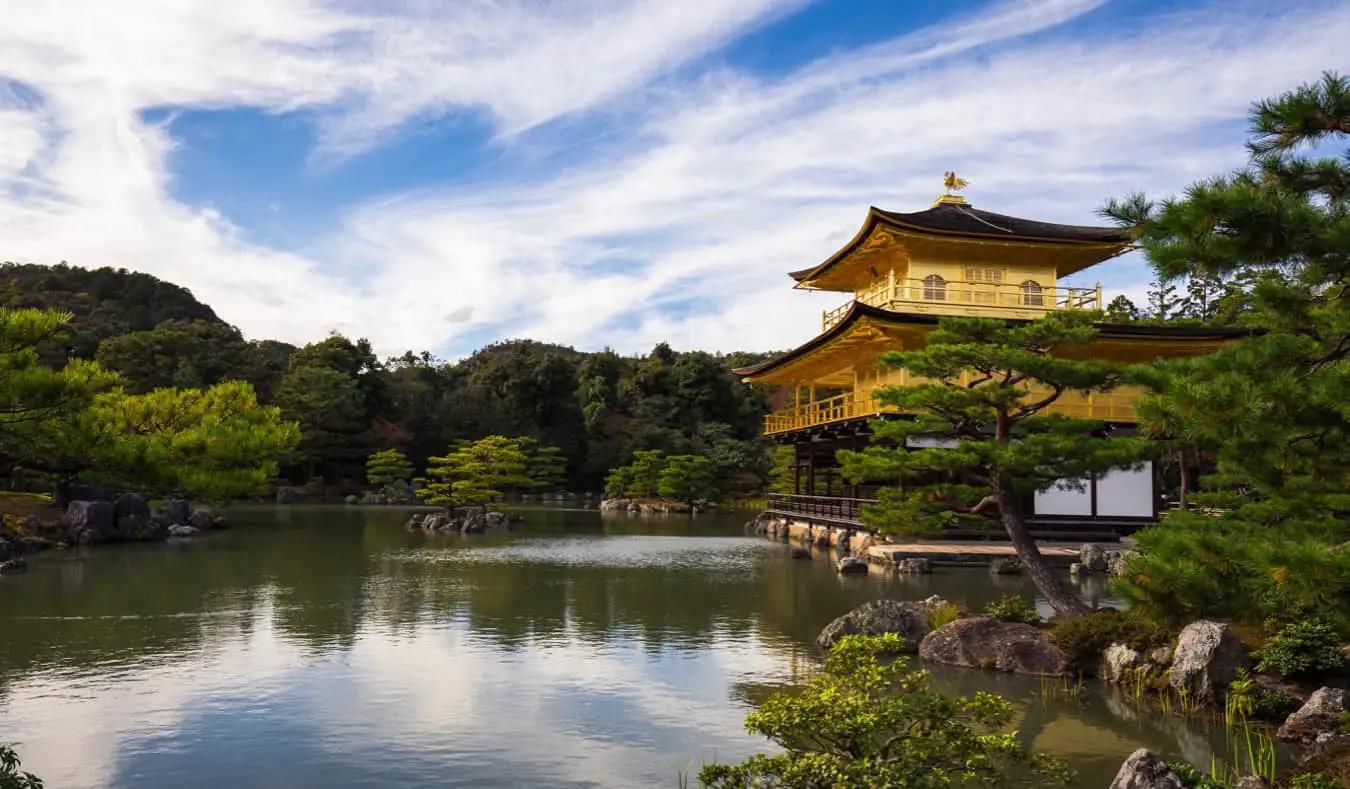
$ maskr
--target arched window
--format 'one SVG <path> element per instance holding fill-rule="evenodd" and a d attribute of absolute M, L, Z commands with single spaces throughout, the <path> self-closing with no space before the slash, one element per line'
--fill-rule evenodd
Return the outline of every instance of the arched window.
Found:
<path fill-rule="evenodd" d="M 1034 281 L 1028 280 L 1021 283 L 1022 299 L 1023 305 L 1028 306 L 1043 306 L 1043 290 L 1041 285 Z"/>
<path fill-rule="evenodd" d="M 945 281 L 940 275 L 932 274 L 925 277 L 923 281 L 923 296 L 925 300 L 945 300 Z"/>

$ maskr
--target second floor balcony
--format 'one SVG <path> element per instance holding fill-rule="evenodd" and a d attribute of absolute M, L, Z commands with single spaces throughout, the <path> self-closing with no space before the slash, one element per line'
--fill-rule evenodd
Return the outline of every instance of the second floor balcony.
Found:
<path fill-rule="evenodd" d="M 835 309 L 824 311 L 822 317 L 822 331 L 826 331 L 841 321 L 855 301 L 871 306 L 892 311 L 926 314 L 1026 318 L 1035 318 L 1055 309 L 1079 309 L 1094 310 L 1103 308 L 1101 284 L 1093 288 L 1046 286 L 1030 280 L 1021 283 L 979 282 L 947 279 L 935 274 L 922 278 L 887 278 L 856 294 L 855 299 Z"/>

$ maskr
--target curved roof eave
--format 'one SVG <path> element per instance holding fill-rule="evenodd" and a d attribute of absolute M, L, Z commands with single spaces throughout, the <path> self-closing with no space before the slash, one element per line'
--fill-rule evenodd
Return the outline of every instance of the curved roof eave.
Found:
<path fill-rule="evenodd" d="M 855 301 L 841 320 L 829 329 L 800 346 L 776 358 L 752 366 L 732 369 L 733 374 L 744 378 L 757 375 L 797 359 L 846 332 L 860 318 L 870 318 L 884 323 L 937 326 L 942 316 L 892 312 Z M 1261 330 L 1235 327 L 1172 326 L 1161 325 L 1096 323 L 1100 338 L 1142 338 L 1151 337 L 1162 340 L 1233 340 L 1260 334 Z M 1003 320 L 1010 326 L 1025 325 L 1033 321 L 1029 319 L 1008 318 Z"/>

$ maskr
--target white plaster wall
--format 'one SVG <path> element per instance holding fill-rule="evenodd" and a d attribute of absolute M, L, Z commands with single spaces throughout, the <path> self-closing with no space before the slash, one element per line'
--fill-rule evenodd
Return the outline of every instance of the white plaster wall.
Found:
<path fill-rule="evenodd" d="M 1033 507 L 1036 515 L 1092 517 L 1091 489 L 1086 480 L 1082 480 L 1084 486 L 1081 491 L 1066 487 L 1059 483 L 1046 490 L 1036 492 Z"/>
<path fill-rule="evenodd" d="M 1155 501 L 1154 479 L 1152 464 L 1148 463 L 1138 470 L 1113 470 L 1100 477 L 1097 483 L 1097 515 L 1103 517 L 1148 517 L 1154 515 Z"/>

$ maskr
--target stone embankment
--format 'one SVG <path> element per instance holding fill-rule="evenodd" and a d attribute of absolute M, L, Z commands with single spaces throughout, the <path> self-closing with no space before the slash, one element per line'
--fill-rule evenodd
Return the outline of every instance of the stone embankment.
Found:
<path fill-rule="evenodd" d="M 488 510 L 483 507 L 470 506 L 446 510 L 413 514 L 405 524 L 405 528 L 410 531 L 454 533 L 479 533 L 508 530 L 520 521 L 520 517 L 499 511 Z"/>
<path fill-rule="evenodd" d="M 701 513 L 709 510 L 709 503 L 701 500 L 690 503 L 659 499 L 639 499 L 617 498 L 601 500 L 598 508 L 601 513 L 626 513 L 631 515 L 642 514 L 646 515 L 659 514 Z"/>
<path fill-rule="evenodd" d="M 123 542 L 147 542 L 192 537 L 207 532 L 227 528 L 228 522 L 205 507 L 195 507 L 187 500 L 172 498 L 162 512 L 152 510 L 146 498 L 138 493 L 124 493 L 112 500 L 72 500 L 59 519 L 42 519 L 32 513 L 23 518 L 0 516 L 0 573 L 8 574 L 23 571 L 28 566 L 24 556 L 49 549 Z"/>

